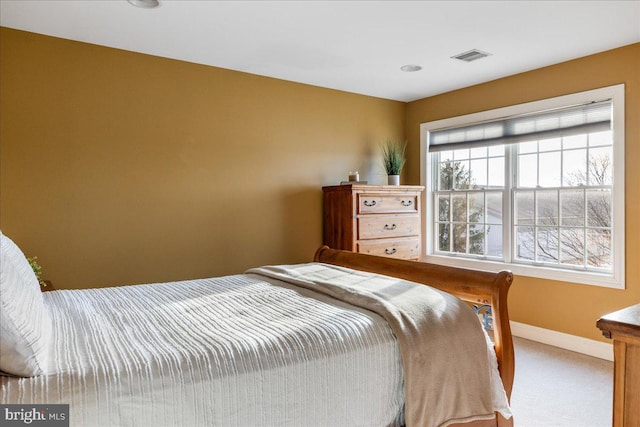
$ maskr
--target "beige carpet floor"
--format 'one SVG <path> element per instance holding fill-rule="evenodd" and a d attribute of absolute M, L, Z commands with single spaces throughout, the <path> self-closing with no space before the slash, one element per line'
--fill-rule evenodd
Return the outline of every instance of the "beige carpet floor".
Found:
<path fill-rule="evenodd" d="M 612 427 L 613 363 L 608 361 L 515 337 L 516 371 L 511 403 L 515 419 L 515 427 Z"/>

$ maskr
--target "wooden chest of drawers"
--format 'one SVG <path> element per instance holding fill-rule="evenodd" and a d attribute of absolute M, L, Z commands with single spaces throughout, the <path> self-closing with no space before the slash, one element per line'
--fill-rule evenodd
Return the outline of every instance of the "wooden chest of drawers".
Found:
<path fill-rule="evenodd" d="M 390 257 L 419 260 L 421 255 L 421 194 L 425 187 L 409 186 L 363 185 L 355 184 L 323 187 L 323 239 L 325 244 L 333 248 Z"/>

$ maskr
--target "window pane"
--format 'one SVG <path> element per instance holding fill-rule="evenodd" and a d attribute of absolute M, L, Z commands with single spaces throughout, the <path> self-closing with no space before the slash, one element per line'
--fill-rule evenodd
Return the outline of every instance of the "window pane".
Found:
<path fill-rule="evenodd" d="M 611 235 L 609 230 L 587 230 L 587 262 L 589 266 L 603 268 L 611 268 Z"/>
<path fill-rule="evenodd" d="M 530 154 L 526 155 L 518 155 L 518 187 L 537 187 L 537 173 L 538 169 L 537 162 L 537 154 Z"/>
<path fill-rule="evenodd" d="M 536 223 L 539 225 L 558 225 L 558 195 L 557 191 L 539 191 L 536 193 L 537 211 L 537 219 Z"/>
<path fill-rule="evenodd" d="M 586 147 L 587 143 L 587 134 L 582 134 L 580 135 L 575 135 L 571 136 L 563 137 L 563 149 L 567 149 L 580 148 Z"/>
<path fill-rule="evenodd" d="M 537 231 L 537 245 L 536 260 L 542 262 L 558 262 L 558 231 L 556 228 L 546 227 L 539 227 Z"/>
<path fill-rule="evenodd" d="M 487 242 L 487 255 L 490 256 L 501 257 L 503 256 L 502 245 L 503 245 L 502 238 L 502 226 L 492 226 L 490 225 L 486 227 L 487 232 L 486 236 Z"/>
<path fill-rule="evenodd" d="M 487 214 L 487 218 L 486 222 L 492 224 L 502 224 L 502 193 L 496 192 L 487 192 L 486 195 Z"/>
<path fill-rule="evenodd" d="M 438 224 L 438 249 L 441 251 L 450 251 L 450 224 Z"/>
<path fill-rule="evenodd" d="M 471 179 L 469 168 L 469 161 L 457 161 L 452 163 L 453 183 L 454 189 L 467 189 L 470 187 Z"/>
<path fill-rule="evenodd" d="M 481 193 L 469 193 L 469 216 L 468 221 L 476 223 L 479 222 L 484 222 L 485 215 L 484 214 L 484 193 L 480 192 Z"/>
<path fill-rule="evenodd" d="M 505 170 L 504 157 L 498 157 L 496 158 L 490 158 L 488 161 L 489 164 L 488 169 L 488 186 L 491 188 L 501 187 L 502 189 L 504 186 L 504 182 Z"/>
<path fill-rule="evenodd" d="M 534 260 L 534 232 L 533 227 L 516 227 L 516 251 L 515 256 L 520 259 L 527 260 Z"/>
<path fill-rule="evenodd" d="M 454 160 L 464 160 L 469 158 L 469 149 L 456 149 L 458 150 L 453 150 L 453 156 Z"/>
<path fill-rule="evenodd" d="M 603 131 L 605 132 L 592 133 L 588 135 L 589 143 L 590 147 L 596 146 L 607 145 L 611 145 L 613 142 L 612 138 L 613 134 L 612 131 Z"/>
<path fill-rule="evenodd" d="M 449 195 L 439 195 L 438 198 L 438 221 L 450 221 L 450 210 Z"/>
<path fill-rule="evenodd" d="M 561 148 L 561 138 L 551 138 L 553 139 L 540 140 L 539 143 L 539 151 L 547 151 L 560 150 Z"/>
<path fill-rule="evenodd" d="M 561 234 L 560 262 L 564 264 L 577 265 L 584 265 L 584 228 L 561 228 L 560 234 Z"/>
<path fill-rule="evenodd" d="M 472 186 L 479 187 L 487 187 L 487 158 L 482 159 L 476 159 L 470 161 L 470 181 Z"/>
<path fill-rule="evenodd" d="M 503 156 L 505 151 L 505 146 L 503 145 L 494 145 L 496 146 L 491 146 L 487 149 L 489 150 L 488 155 L 491 156 Z"/>
<path fill-rule="evenodd" d="M 561 225 L 566 226 L 584 226 L 584 221 L 585 195 L 583 190 L 563 190 L 560 192 L 561 208 Z"/>
<path fill-rule="evenodd" d="M 518 151 L 520 154 L 529 153 L 533 153 L 537 152 L 537 141 L 530 141 L 528 142 L 523 142 L 518 145 Z"/>
<path fill-rule="evenodd" d="M 466 222 L 467 220 L 466 194 L 454 194 L 451 199 L 452 207 L 451 205 L 452 213 L 452 220 L 456 222 Z"/>
<path fill-rule="evenodd" d="M 439 164 L 439 190 L 443 190 L 447 191 L 452 189 L 453 179 L 453 162 L 444 162 Z"/>
<path fill-rule="evenodd" d="M 479 148 L 471 148 L 470 151 L 470 157 L 473 158 L 477 158 L 486 157 L 487 155 L 487 147 L 481 147 Z"/>
<path fill-rule="evenodd" d="M 586 191 L 587 203 L 587 225 L 591 227 L 611 227 L 611 190 L 606 189 L 602 190 L 590 190 Z"/>
<path fill-rule="evenodd" d="M 484 225 L 475 224 L 471 224 L 469 227 L 469 253 L 481 255 L 484 254 L 485 236 L 484 232 L 485 228 Z"/>
<path fill-rule="evenodd" d="M 579 150 L 563 151 L 563 186 L 579 186 L 587 184 L 586 173 L 586 150 Z"/>
<path fill-rule="evenodd" d="M 560 166 L 561 160 L 561 153 L 557 151 L 555 152 L 545 153 L 541 153 L 539 157 L 539 185 L 543 187 L 559 187 L 561 182 L 560 178 L 561 170 Z"/>
<path fill-rule="evenodd" d="M 515 211 L 516 224 L 519 225 L 533 224 L 534 220 L 534 192 L 531 191 L 527 192 L 515 192 Z"/>
<path fill-rule="evenodd" d="M 439 153 L 440 159 L 440 161 L 446 161 L 453 160 L 453 151 L 451 150 L 444 150 L 446 151 L 442 151 Z"/>
<path fill-rule="evenodd" d="M 466 253 L 466 246 L 467 224 L 454 224 L 452 228 L 453 228 L 453 252 Z"/>
<path fill-rule="evenodd" d="M 587 166 L 589 171 L 588 176 L 588 185 L 593 186 L 612 185 L 612 175 L 613 171 L 612 156 L 612 147 L 601 147 L 597 148 L 589 149 L 589 161 Z"/>

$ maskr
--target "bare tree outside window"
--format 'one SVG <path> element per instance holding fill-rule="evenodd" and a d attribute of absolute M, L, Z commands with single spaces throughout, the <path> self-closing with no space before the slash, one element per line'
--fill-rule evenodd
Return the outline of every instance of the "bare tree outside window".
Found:
<path fill-rule="evenodd" d="M 518 230 L 516 256 L 521 259 L 539 262 L 599 268 L 611 268 L 612 222 L 612 166 L 610 149 L 592 149 L 585 167 L 573 170 L 564 178 L 563 187 L 551 190 L 539 189 L 517 192 L 515 222 Z"/>
<path fill-rule="evenodd" d="M 518 175 L 525 187 L 515 187 L 513 195 L 514 256 L 517 260 L 577 268 L 609 269 L 612 265 L 612 166 L 611 133 L 605 133 L 604 138 L 600 133 L 591 140 L 591 135 L 575 136 L 571 138 L 529 142 L 518 155 L 518 165 L 525 171 Z M 502 210 L 503 185 L 489 186 L 486 176 L 477 178 L 473 172 L 489 173 L 485 167 L 473 169 L 473 164 L 495 158 L 486 153 L 475 157 L 462 151 L 448 152 L 438 164 L 438 181 L 434 196 L 436 211 L 435 231 L 438 251 L 458 254 L 503 257 L 502 236 L 503 231 Z"/>

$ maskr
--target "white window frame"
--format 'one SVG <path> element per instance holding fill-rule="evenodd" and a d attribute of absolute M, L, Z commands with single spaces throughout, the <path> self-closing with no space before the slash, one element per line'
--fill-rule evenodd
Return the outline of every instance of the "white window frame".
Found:
<path fill-rule="evenodd" d="M 424 239 L 422 259 L 427 262 L 490 271 L 510 270 L 517 275 L 620 289 L 625 289 L 625 178 L 624 149 L 625 137 L 624 114 L 624 83 L 602 88 L 465 115 L 424 123 L 420 125 L 421 183 L 426 189 L 426 195 L 423 199 L 423 220 Z M 505 244 L 503 252 L 507 262 L 473 259 L 452 254 L 443 255 L 435 253 L 433 196 L 431 185 L 434 174 L 432 163 L 429 158 L 429 136 L 431 131 L 448 127 L 461 126 L 519 115 L 586 103 L 605 99 L 612 99 L 613 161 L 613 219 L 612 228 L 614 260 L 611 273 L 564 269 L 545 266 L 526 265 L 509 262 L 511 258 L 511 241 L 513 229 L 512 219 L 513 203 L 510 196 L 503 199 L 503 219 L 507 233 L 502 237 Z M 505 169 L 505 185 L 512 183 L 513 179 Z"/>

